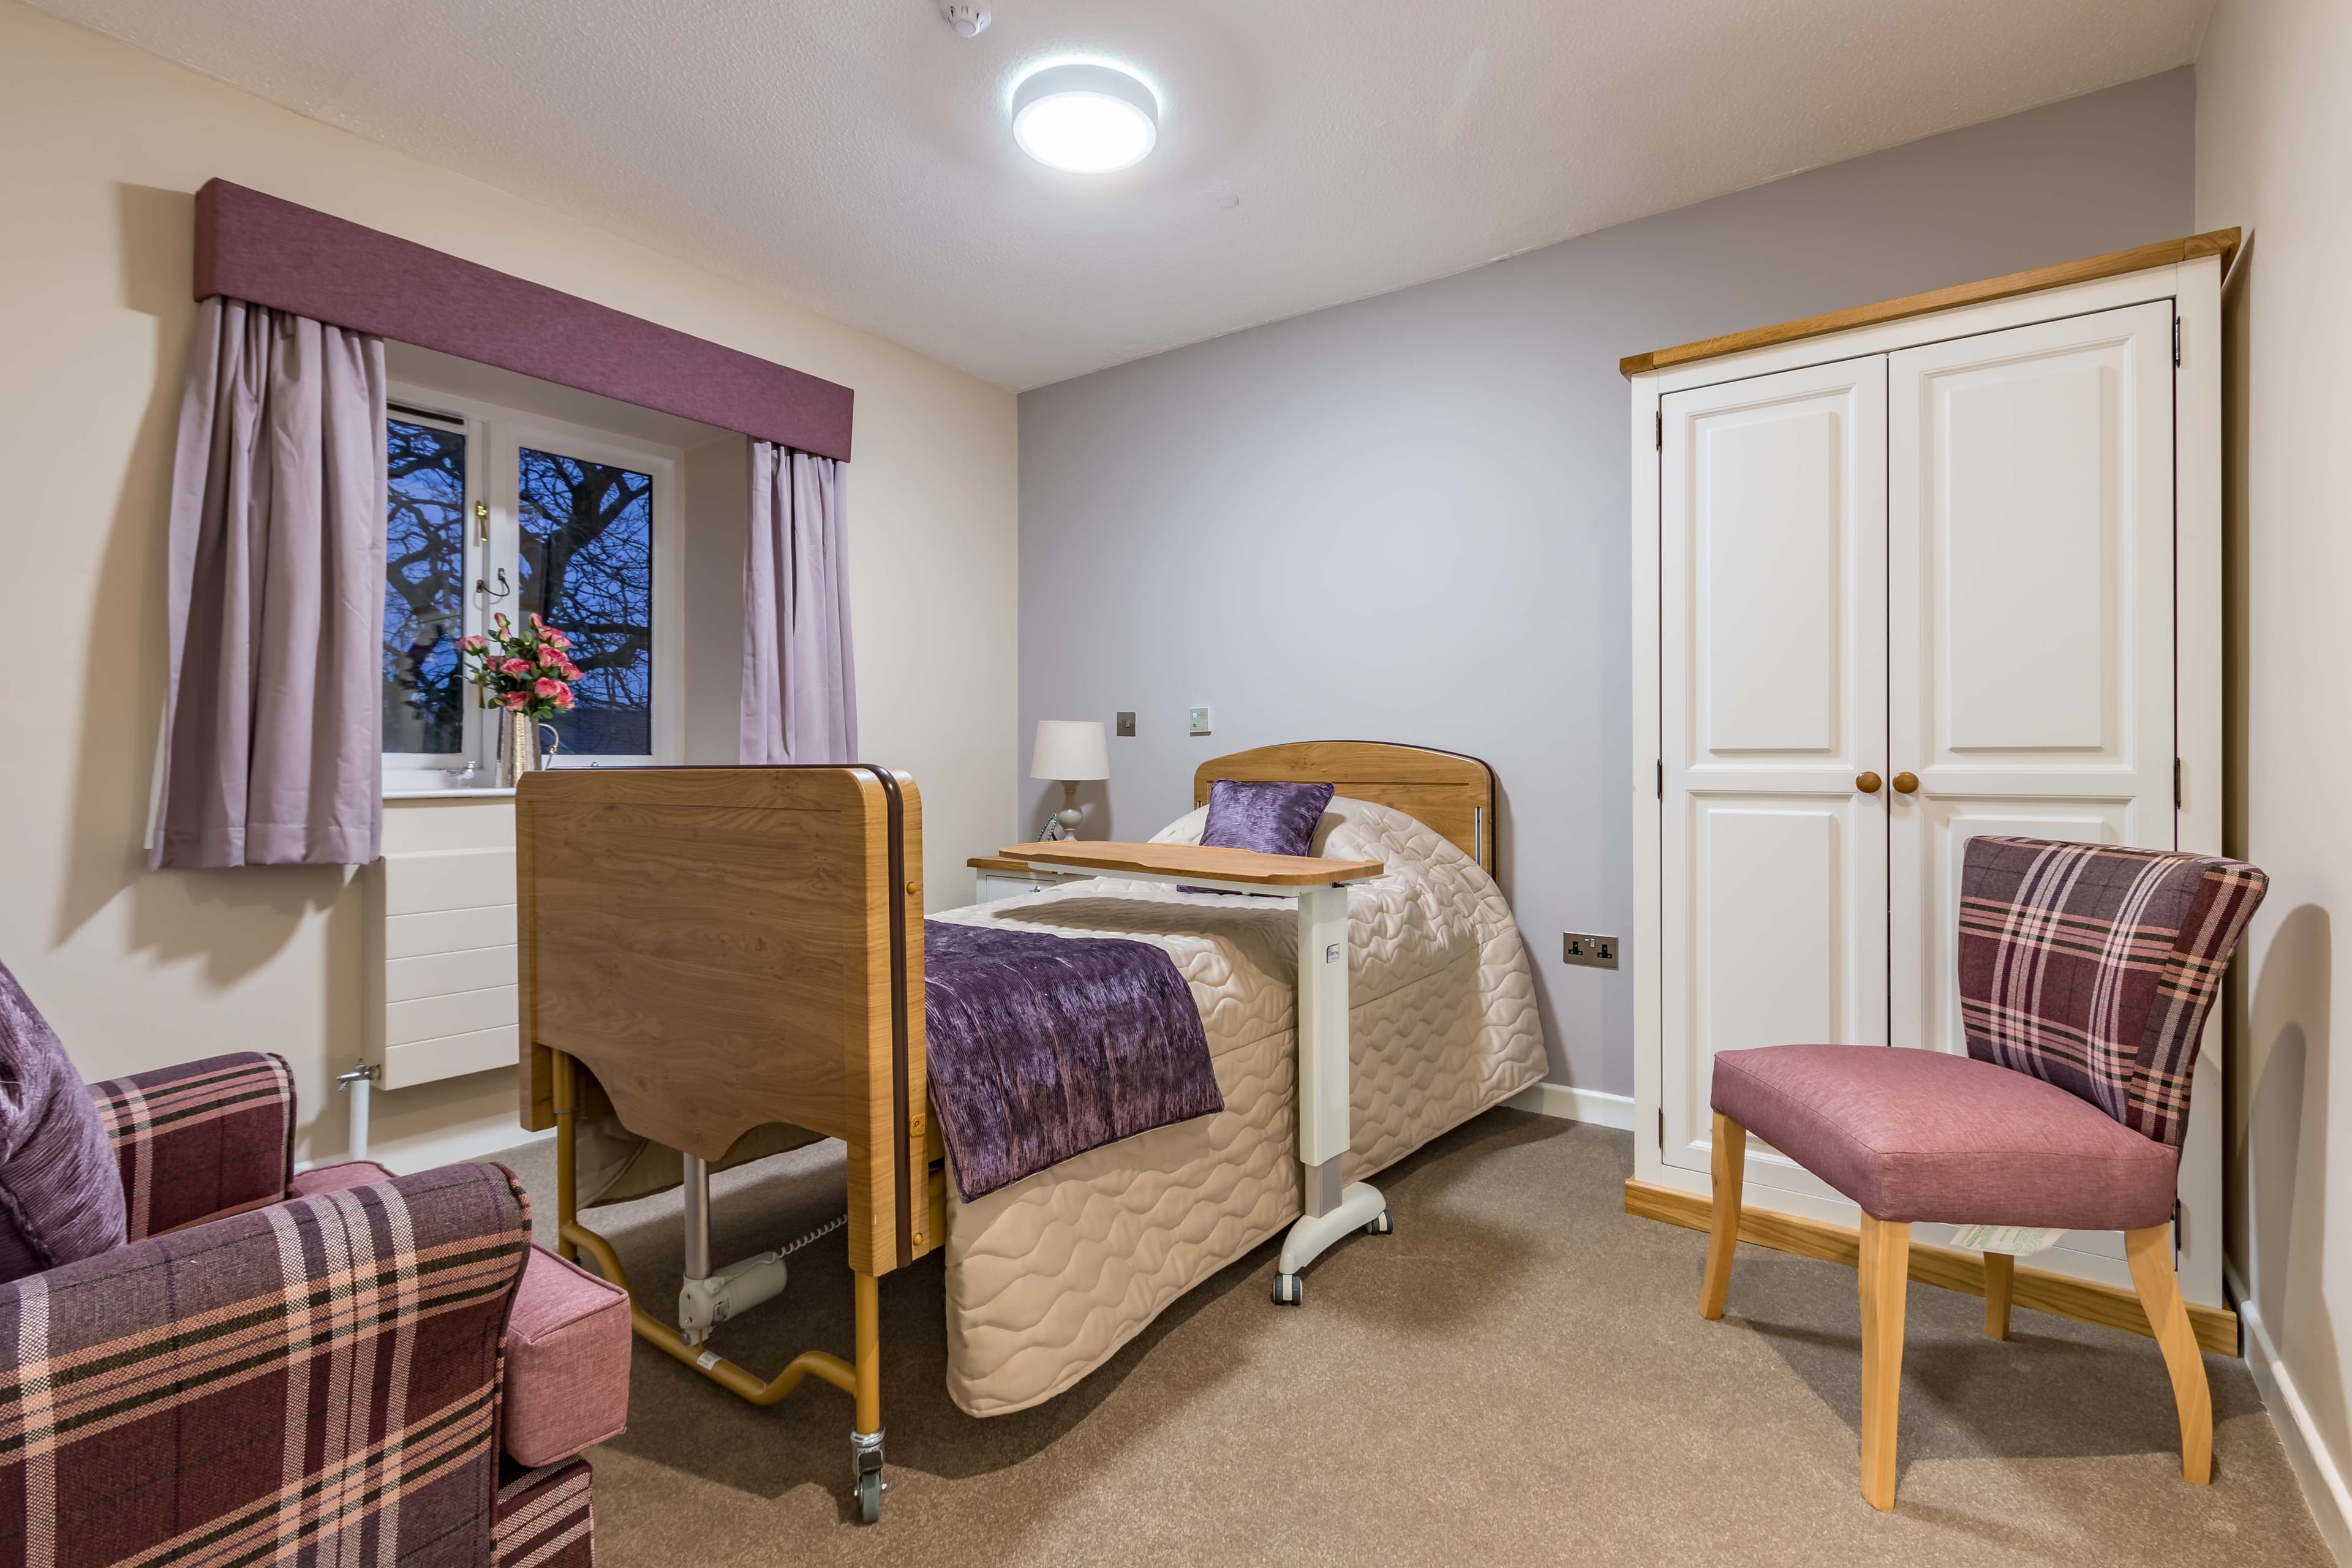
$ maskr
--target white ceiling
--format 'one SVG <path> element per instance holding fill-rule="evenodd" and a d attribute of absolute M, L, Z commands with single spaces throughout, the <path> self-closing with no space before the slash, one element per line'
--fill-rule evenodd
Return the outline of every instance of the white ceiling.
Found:
<path fill-rule="evenodd" d="M 927 0 L 34 0 L 40 6 L 333 124 L 588 219 L 1020 390 L 1283 316 L 1404 286 L 1629 219 L 2190 61 L 2212 0 L 994 0 L 994 26 L 974 40 L 957 37 Z M 1019 154 L 1006 123 L 1011 87 L 1036 65 L 1076 54 L 1129 64 L 1163 100 L 1160 148 L 1139 166 L 1107 177 L 1060 175 Z"/>

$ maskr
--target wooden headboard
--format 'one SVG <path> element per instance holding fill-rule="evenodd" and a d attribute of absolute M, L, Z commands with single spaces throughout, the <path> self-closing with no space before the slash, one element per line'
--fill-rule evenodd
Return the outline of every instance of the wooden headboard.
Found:
<path fill-rule="evenodd" d="M 1206 805 L 1212 783 L 1220 777 L 1243 781 L 1331 782 L 1341 795 L 1373 802 L 1407 813 L 1447 838 L 1494 876 L 1496 868 L 1496 782 L 1492 768 L 1476 758 L 1424 748 L 1371 742 L 1320 741 L 1267 746 L 1209 760 L 1195 771 L 1194 805 Z"/>

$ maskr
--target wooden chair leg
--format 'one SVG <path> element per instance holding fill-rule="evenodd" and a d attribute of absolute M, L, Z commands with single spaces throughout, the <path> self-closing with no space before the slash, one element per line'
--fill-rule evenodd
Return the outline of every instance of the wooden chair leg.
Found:
<path fill-rule="evenodd" d="M 1866 1500 L 1882 1511 L 1893 1510 L 1895 1491 L 1896 1444 L 1910 1230 L 1908 1222 L 1881 1222 L 1864 1211 L 1861 1216 L 1859 1273 L 1863 1359 L 1861 1447 L 1862 1491 Z"/>
<path fill-rule="evenodd" d="M 1700 1314 L 1709 1321 L 1719 1320 L 1724 1310 L 1739 1226 L 1744 1173 L 1746 1129 L 1727 1116 L 1717 1112 L 1713 1116 L 1711 1160 L 1713 1203 Z"/>
<path fill-rule="evenodd" d="M 2126 1257 L 2137 1290 L 2165 1359 L 2175 1395 L 2181 1436 L 2182 1473 L 2189 1481 L 2200 1485 L 2210 1483 L 2212 1443 L 2210 1394 L 2200 1351 L 2180 1294 L 2172 1256 L 2169 1225 L 2126 1232 Z"/>
<path fill-rule="evenodd" d="M 1985 1294 L 1985 1331 L 1989 1337 L 2005 1341 L 2009 1336 L 2014 1275 L 2014 1258 L 2011 1254 L 1988 1252 L 1983 1255 Z"/>

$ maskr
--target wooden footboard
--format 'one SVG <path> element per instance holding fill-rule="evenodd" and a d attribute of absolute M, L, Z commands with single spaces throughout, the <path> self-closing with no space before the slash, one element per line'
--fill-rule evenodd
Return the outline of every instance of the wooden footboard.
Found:
<path fill-rule="evenodd" d="M 771 1121 L 792 1122 L 848 1143 L 848 1249 L 853 1268 L 877 1276 L 919 1258 L 938 1241 L 927 1179 L 919 794 L 908 774 L 865 766 L 567 770 L 528 773 L 517 794 L 518 948 L 524 1126 L 553 1127 L 556 1050 L 588 1066 L 630 1131 L 714 1162 L 748 1129 Z"/>

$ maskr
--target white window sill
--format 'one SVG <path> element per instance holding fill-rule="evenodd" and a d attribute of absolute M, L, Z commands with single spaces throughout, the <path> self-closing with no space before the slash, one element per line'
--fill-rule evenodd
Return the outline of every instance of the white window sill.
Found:
<path fill-rule="evenodd" d="M 512 787 L 475 786 L 396 786 L 385 788 L 382 796 L 386 802 L 444 799 L 511 798 L 516 793 Z"/>

